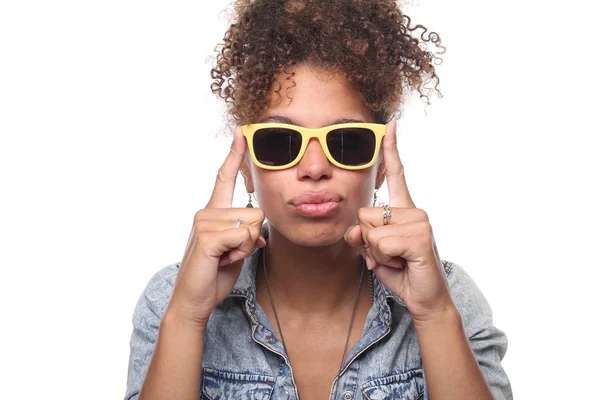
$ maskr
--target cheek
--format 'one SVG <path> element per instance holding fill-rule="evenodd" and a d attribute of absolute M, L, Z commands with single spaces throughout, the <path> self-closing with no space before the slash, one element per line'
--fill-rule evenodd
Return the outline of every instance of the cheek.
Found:
<path fill-rule="evenodd" d="M 353 177 L 351 181 L 364 192 L 371 192 L 371 195 L 375 187 L 375 181 L 377 178 L 377 167 L 372 167 L 364 171 L 357 171 Z"/>
<path fill-rule="evenodd" d="M 253 180 L 255 192 L 255 196 L 260 206 L 264 207 L 281 197 L 280 193 L 285 181 L 284 171 L 269 171 L 263 170 L 257 167 L 254 167 L 253 172 Z"/>
<path fill-rule="evenodd" d="M 351 200 L 355 208 L 371 206 L 375 187 L 376 174 L 377 172 L 375 168 L 372 168 L 366 171 L 354 172 L 356 171 L 351 172 L 345 180 L 347 183 L 346 187 L 348 191 L 349 200 Z"/>
<path fill-rule="evenodd" d="M 373 196 L 375 187 L 375 183 L 373 178 L 368 180 L 364 180 L 365 184 L 361 191 L 362 194 L 361 199 L 361 203 L 358 207 L 368 207 L 372 206 L 373 200 Z"/>

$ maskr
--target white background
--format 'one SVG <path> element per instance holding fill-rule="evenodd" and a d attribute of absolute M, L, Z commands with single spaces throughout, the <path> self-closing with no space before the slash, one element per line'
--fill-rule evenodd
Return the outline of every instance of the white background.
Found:
<path fill-rule="evenodd" d="M 158 269 L 181 259 L 195 212 L 205 204 L 230 141 L 222 104 L 209 92 L 211 57 L 227 26 L 224 1 L 13 1 L 0 2 L 0 216 L 1 398 L 119 399 L 124 396 L 133 309 L 148 280 Z M 590 12 L 574 2 L 525 1 L 425 0 L 409 2 L 406 11 L 413 19 L 439 33 L 448 50 L 439 72 L 444 96 L 427 108 L 415 96 L 399 125 L 399 146 L 414 201 L 429 214 L 442 258 L 461 264 L 476 281 L 493 307 L 495 324 L 507 333 L 510 345 L 504 363 L 517 399 L 591 398 L 598 373 L 598 333 L 593 327 L 598 317 L 598 159 L 598 66 Z M 242 208 L 247 200 L 240 179 L 234 205 Z"/>

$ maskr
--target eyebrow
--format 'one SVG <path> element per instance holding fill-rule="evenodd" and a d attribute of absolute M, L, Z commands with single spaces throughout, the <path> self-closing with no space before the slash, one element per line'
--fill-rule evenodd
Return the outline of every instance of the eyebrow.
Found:
<path fill-rule="evenodd" d="M 258 123 L 275 122 L 301 126 L 293 121 L 287 117 L 279 115 L 271 115 L 273 116 L 268 116 L 258 121 Z M 347 118 L 340 118 L 333 121 L 325 126 L 340 124 L 345 123 L 363 123 L 363 120 Z"/>

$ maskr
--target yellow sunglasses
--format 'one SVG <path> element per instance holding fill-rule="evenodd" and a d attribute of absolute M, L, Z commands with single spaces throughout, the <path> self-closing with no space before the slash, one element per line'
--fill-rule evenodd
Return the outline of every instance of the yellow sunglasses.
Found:
<path fill-rule="evenodd" d="M 253 161 L 258 167 L 270 170 L 280 170 L 292 167 L 299 162 L 305 152 L 311 138 L 317 138 L 325 155 L 332 164 L 340 168 L 351 170 L 358 170 L 368 168 L 374 164 L 380 149 L 382 139 L 386 131 L 386 125 L 373 123 L 344 123 L 313 129 L 282 123 L 261 123 L 242 126 L 242 132 L 247 141 L 249 150 Z"/>

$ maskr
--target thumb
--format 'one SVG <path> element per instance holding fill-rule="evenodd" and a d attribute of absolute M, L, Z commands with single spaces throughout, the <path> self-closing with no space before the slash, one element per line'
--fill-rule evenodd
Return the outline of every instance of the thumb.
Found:
<path fill-rule="evenodd" d="M 354 225 L 349 227 L 344 235 L 345 240 L 351 247 L 356 248 L 363 248 L 362 234 L 361 230 L 360 225 Z"/>

